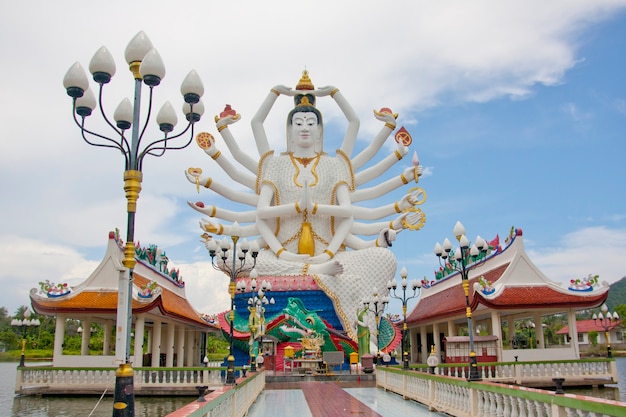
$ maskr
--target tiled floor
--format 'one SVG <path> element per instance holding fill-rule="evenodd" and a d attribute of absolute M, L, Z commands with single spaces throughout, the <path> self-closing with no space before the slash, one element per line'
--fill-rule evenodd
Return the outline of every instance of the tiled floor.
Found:
<path fill-rule="evenodd" d="M 248 417 L 341 417 L 345 416 L 380 417 L 386 417 L 409 416 L 413 417 L 442 416 L 442 414 L 430 412 L 423 406 L 415 402 L 404 400 L 398 395 L 376 388 L 371 384 L 350 384 L 331 382 L 301 382 L 289 384 L 269 384 L 250 409 Z"/>

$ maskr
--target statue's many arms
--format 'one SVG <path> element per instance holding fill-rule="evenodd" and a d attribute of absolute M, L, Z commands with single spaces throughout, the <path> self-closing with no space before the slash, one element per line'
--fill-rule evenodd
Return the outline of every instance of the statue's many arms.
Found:
<path fill-rule="evenodd" d="M 385 108 L 374 112 L 374 116 L 384 124 L 373 140 L 358 155 L 352 155 L 360 122 L 353 109 L 337 88 L 330 86 L 315 89 L 305 70 L 295 89 L 279 85 L 272 88 L 251 122 L 259 159 L 240 149 L 228 126 L 242 119 L 229 105 L 216 119 L 217 130 L 238 165 L 222 155 L 211 134 L 201 133 L 197 139 L 198 144 L 232 179 L 251 191 L 242 192 L 204 176 L 200 168 L 189 168 L 186 172 L 187 179 L 199 188 L 203 186 L 234 202 L 249 206 L 250 210 L 236 211 L 202 203 L 188 203 L 192 208 L 210 217 L 199 223 L 205 234 L 230 235 L 233 222 L 243 223 L 237 232 L 240 237 L 250 239 L 261 247 L 256 267 L 260 276 L 311 276 L 331 300 L 347 335 L 353 340 L 357 340 L 354 328 L 357 311 L 365 298 L 371 297 L 373 287 L 386 291 L 387 282 L 395 276 L 396 259 L 388 248 L 398 232 L 406 229 L 419 230 L 425 221 L 422 211 L 415 207 L 425 201 L 425 194 L 420 187 L 411 188 L 400 200 L 376 207 L 355 204 L 364 201 L 377 199 L 412 181 L 417 182 L 423 170 L 415 156 L 411 165 L 396 176 L 368 187 L 362 185 L 377 179 L 408 153 L 405 129 L 394 150 L 366 169 L 361 168 L 380 151 L 384 142 L 396 128 L 397 115 Z M 315 105 L 317 99 L 330 96 L 334 100 L 349 122 L 340 148 L 331 156 L 323 149 L 324 129 L 322 115 Z M 282 153 L 270 149 L 263 123 L 280 95 L 294 97 L 294 107 L 287 116 L 286 148 Z M 215 245 L 215 239 L 209 238 L 206 245 Z"/>

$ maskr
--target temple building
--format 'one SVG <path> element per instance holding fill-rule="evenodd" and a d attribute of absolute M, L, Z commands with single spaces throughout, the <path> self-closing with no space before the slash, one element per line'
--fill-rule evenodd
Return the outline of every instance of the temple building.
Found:
<path fill-rule="evenodd" d="M 552 281 L 535 266 L 524 249 L 522 230 L 513 227 L 502 248 L 498 237 L 489 243 L 489 250 L 485 256 L 469 265 L 469 301 L 474 332 L 480 331 L 473 336 L 476 354 L 479 362 L 580 359 L 576 321 L 576 310 L 595 308 L 603 304 L 608 295 L 609 286 L 605 283 L 600 284 L 598 276 L 591 275 L 580 279 L 572 279 L 567 287 Z M 449 265 L 454 259 L 448 259 L 447 264 L 441 267 L 432 280 L 423 279 L 421 297 L 407 317 L 407 323 L 410 333 L 411 347 L 410 358 L 411 362 L 425 363 L 433 346 L 444 362 L 468 362 L 469 348 L 468 321 L 466 311 L 466 301 L 461 275 L 455 265 Z M 568 335 L 559 338 L 559 344 L 548 345 L 544 332 L 544 319 L 553 316 L 565 319 L 568 325 Z"/>
<path fill-rule="evenodd" d="M 167 367 L 201 366 L 205 353 L 207 332 L 219 332 L 219 325 L 210 318 L 199 313 L 189 304 L 185 294 L 185 285 L 177 270 L 169 271 L 167 258 L 155 245 L 144 249 L 136 245 L 135 252 L 136 264 L 133 274 L 131 346 L 135 349 L 130 359 L 134 366 Z M 57 317 L 54 345 L 53 367 L 113 367 L 119 360 L 114 353 L 114 332 L 117 314 L 119 277 L 125 270 L 122 261 L 124 256 L 123 247 L 117 232 L 110 232 L 106 252 L 101 262 L 86 280 L 73 288 L 65 283 L 53 284 L 48 281 L 40 282 L 40 289 L 34 288 L 29 292 L 33 309 L 37 314 Z M 63 344 L 67 319 L 80 320 L 82 335 L 80 356 L 63 354 Z M 90 354 L 89 348 L 92 326 L 95 322 L 103 326 L 104 332 L 103 350 L 97 355 Z"/>

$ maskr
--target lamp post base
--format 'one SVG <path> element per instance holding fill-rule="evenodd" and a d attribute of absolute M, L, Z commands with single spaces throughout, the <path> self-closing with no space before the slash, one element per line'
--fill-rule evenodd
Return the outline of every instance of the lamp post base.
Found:
<path fill-rule="evenodd" d="M 113 412 L 113 417 L 134 417 L 134 373 L 130 363 L 126 363 L 121 365 L 116 372 Z"/>
<path fill-rule="evenodd" d="M 250 369 L 251 372 L 256 372 L 256 356 L 253 354 L 250 359 L 251 368 Z"/>
<path fill-rule="evenodd" d="M 226 384 L 229 385 L 235 385 L 236 381 L 235 374 L 235 359 L 233 355 L 229 355 L 227 361 L 227 369 Z"/>
<path fill-rule="evenodd" d="M 470 364 L 469 375 L 467 379 L 469 381 L 481 381 L 482 379 L 480 376 L 479 370 L 478 369 L 476 356 L 474 352 L 470 352 Z"/>

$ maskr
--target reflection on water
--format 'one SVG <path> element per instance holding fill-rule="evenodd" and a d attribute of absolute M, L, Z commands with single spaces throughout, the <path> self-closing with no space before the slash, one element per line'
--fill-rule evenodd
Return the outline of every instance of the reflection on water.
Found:
<path fill-rule="evenodd" d="M 111 417 L 113 400 L 111 396 L 106 396 L 99 403 L 100 397 L 69 397 L 71 398 L 24 396 L 14 397 L 12 415 L 16 417 L 85 417 L 89 416 L 96 417 Z M 155 417 L 164 416 L 195 400 L 195 397 L 135 397 L 135 417 Z"/>
<path fill-rule="evenodd" d="M 12 410 L 12 417 L 108 417 L 112 415 L 112 409 L 113 399 L 111 395 L 105 397 L 100 401 L 99 397 L 86 397 L 82 396 L 72 397 L 59 397 L 15 396 L 14 393 L 17 363 L 0 363 L 0 410 Z M 195 397 L 135 397 L 135 417 L 162 417 L 195 400 Z M 626 357 L 616 358 L 619 385 L 608 385 L 604 388 L 589 388 L 581 389 L 565 388 L 567 393 L 592 396 L 600 398 L 611 399 L 626 402 Z"/>

